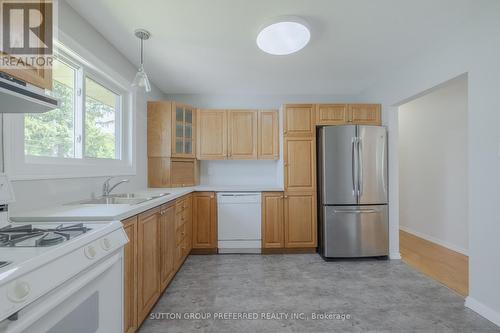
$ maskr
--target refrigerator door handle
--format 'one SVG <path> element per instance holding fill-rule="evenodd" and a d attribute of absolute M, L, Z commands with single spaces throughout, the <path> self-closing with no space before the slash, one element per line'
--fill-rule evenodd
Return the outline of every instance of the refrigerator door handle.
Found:
<path fill-rule="evenodd" d="M 357 150 L 358 160 L 358 196 L 362 196 L 363 192 L 363 151 L 362 142 L 361 138 L 358 138 Z"/>
<path fill-rule="evenodd" d="M 356 157 L 357 151 L 357 147 L 356 149 L 357 143 L 357 139 L 358 138 L 354 137 L 352 138 L 351 157 L 352 161 L 351 166 L 352 170 L 352 190 L 353 196 L 357 196 L 358 192 L 358 187 L 357 189 L 358 181 L 358 174 L 357 155 Z"/>
<path fill-rule="evenodd" d="M 375 213 L 378 213 L 378 211 L 374 209 L 360 209 L 358 210 L 335 210 L 332 212 L 337 213 L 355 214 Z"/>

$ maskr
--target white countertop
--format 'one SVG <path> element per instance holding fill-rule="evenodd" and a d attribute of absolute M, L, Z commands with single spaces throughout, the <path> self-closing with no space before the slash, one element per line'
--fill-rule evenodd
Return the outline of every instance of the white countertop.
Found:
<path fill-rule="evenodd" d="M 106 204 L 81 204 L 59 205 L 38 210 L 14 213 L 10 216 L 11 220 L 17 222 L 38 222 L 87 221 L 101 221 L 122 220 L 176 199 L 184 195 L 197 191 L 232 192 L 251 192 L 274 191 L 283 191 L 283 189 L 276 186 L 261 186 L 257 185 L 251 186 L 246 185 L 242 186 L 232 185 L 202 185 L 194 187 L 174 188 L 149 188 L 145 190 L 137 191 L 133 193 L 139 193 L 152 194 L 166 192 L 171 194 L 162 197 L 144 202 L 136 205 L 122 204 L 104 205 Z"/>

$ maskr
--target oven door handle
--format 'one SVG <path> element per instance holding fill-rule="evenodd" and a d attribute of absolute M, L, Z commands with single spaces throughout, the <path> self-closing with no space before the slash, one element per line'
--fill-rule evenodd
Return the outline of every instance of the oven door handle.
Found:
<path fill-rule="evenodd" d="M 122 256 L 121 252 L 119 252 L 101 262 L 91 270 L 86 272 L 81 276 L 72 279 L 69 284 L 67 280 L 59 289 L 52 289 L 53 294 L 41 304 L 28 310 L 24 308 L 19 311 L 24 312 L 19 314 L 17 320 L 9 322 L 6 333 L 19 333 L 23 332 L 32 325 L 67 299 L 84 287 L 93 281 L 119 261 L 122 260 Z M 0 323 L 1 328 L 5 321 L 10 321 L 6 319 Z"/>

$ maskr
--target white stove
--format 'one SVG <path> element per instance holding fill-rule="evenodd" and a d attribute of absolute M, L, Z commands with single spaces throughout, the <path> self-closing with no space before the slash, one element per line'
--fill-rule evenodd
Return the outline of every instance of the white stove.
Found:
<path fill-rule="evenodd" d="M 120 221 L 83 223 L 77 221 L 64 223 L 9 223 L 0 229 L 0 332 L 10 333 L 69 332 L 81 333 L 88 332 L 108 333 L 113 332 L 122 332 L 123 322 L 123 247 L 128 241 Z M 0 218 L 4 218 L 6 211 L 0 211 Z"/>

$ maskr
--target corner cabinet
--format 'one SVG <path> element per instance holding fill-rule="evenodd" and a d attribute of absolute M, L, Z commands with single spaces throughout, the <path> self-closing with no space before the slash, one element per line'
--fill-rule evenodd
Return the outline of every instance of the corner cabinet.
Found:
<path fill-rule="evenodd" d="M 170 101 L 150 101 L 148 104 L 147 140 L 148 144 L 148 187 L 174 187 L 193 186 L 198 184 L 198 180 L 199 163 L 196 159 L 196 147 L 195 143 L 196 121 L 196 110 L 186 105 Z"/>

